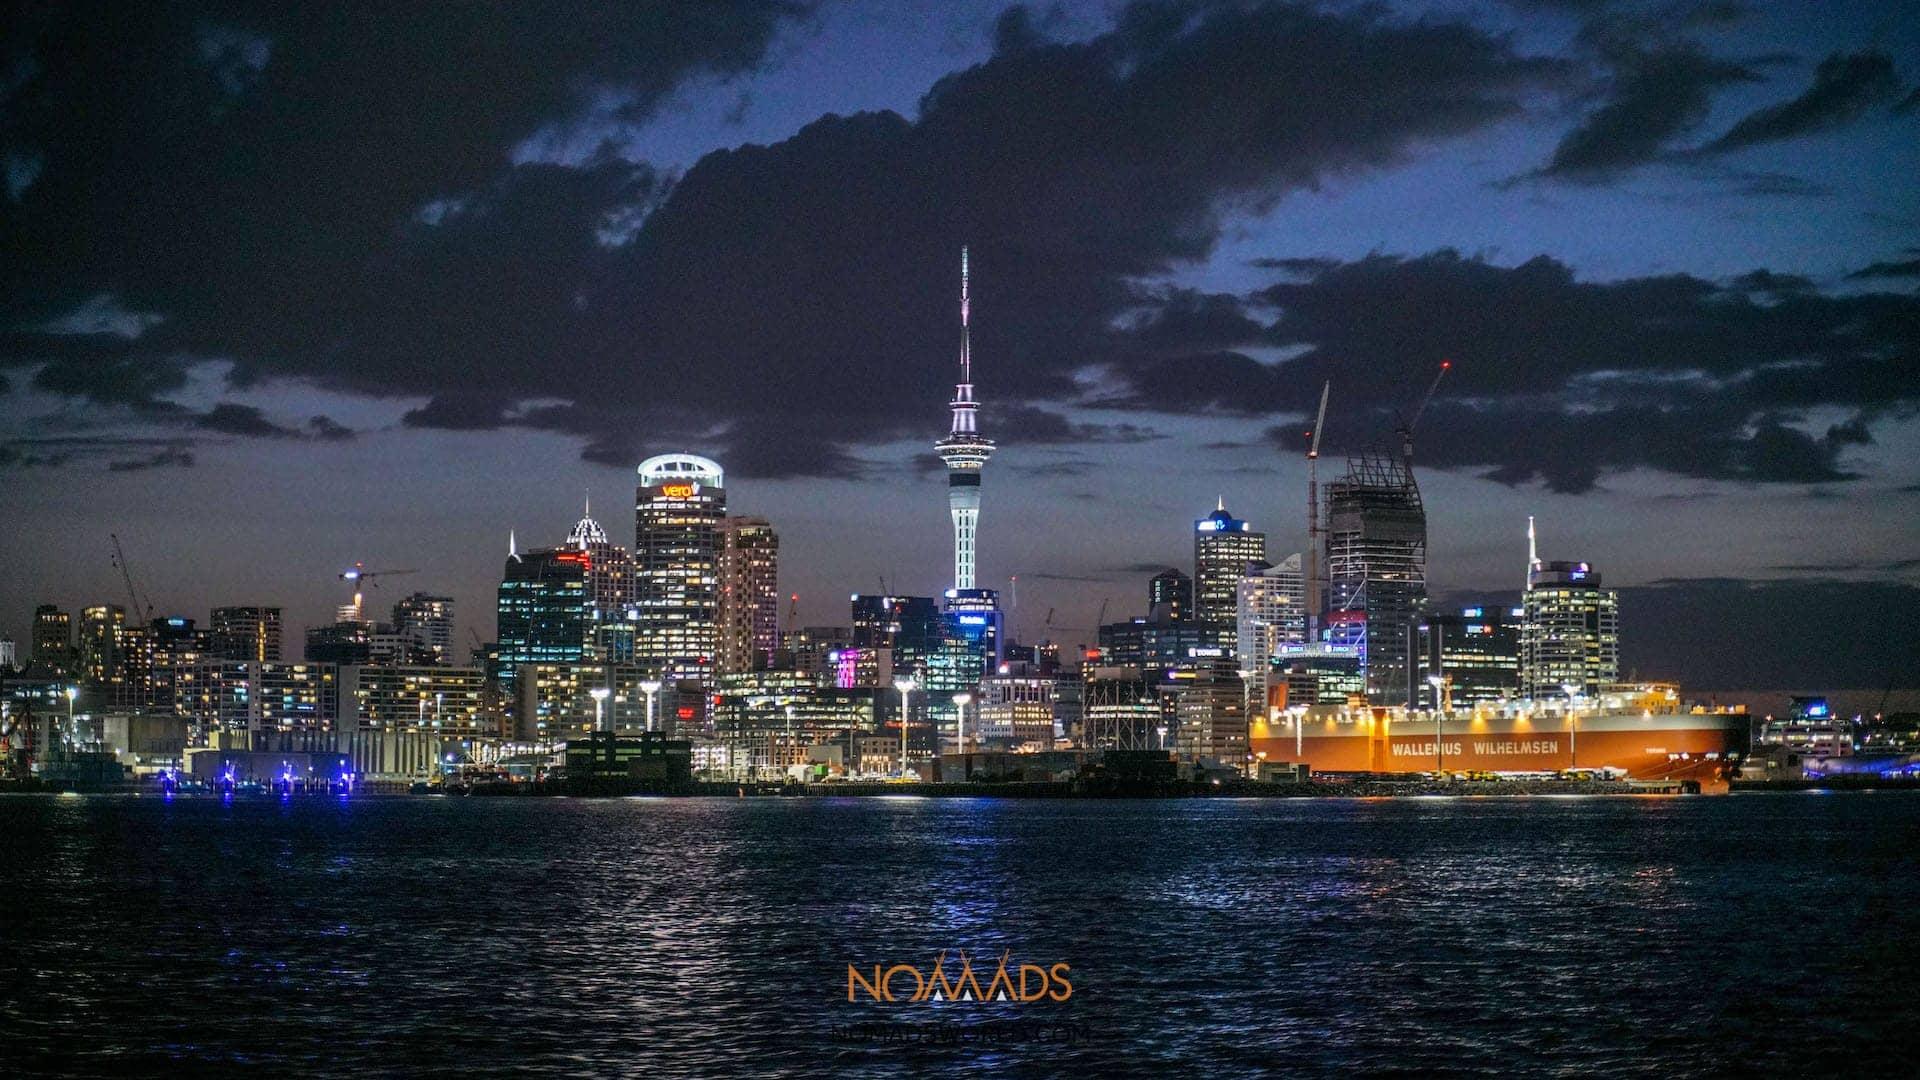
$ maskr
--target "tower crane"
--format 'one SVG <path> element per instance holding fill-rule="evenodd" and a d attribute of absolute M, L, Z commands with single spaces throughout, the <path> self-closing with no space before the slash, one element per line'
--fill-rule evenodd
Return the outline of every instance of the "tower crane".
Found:
<path fill-rule="evenodd" d="M 1320 519 L 1318 503 L 1317 461 L 1330 390 L 1330 379 L 1323 384 L 1323 390 L 1313 428 L 1308 433 L 1308 450 L 1307 455 L 1309 478 L 1308 504 L 1309 526 L 1305 590 L 1307 638 L 1310 643 L 1317 640 L 1317 625 L 1321 608 L 1320 553 Z"/>
<path fill-rule="evenodd" d="M 121 544 L 116 533 L 109 533 L 113 554 L 113 563 L 121 572 L 130 603 L 129 614 L 130 620 L 137 625 L 143 625 L 152 619 L 153 610 L 151 604 L 137 589 Z"/>
<path fill-rule="evenodd" d="M 338 575 L 339 580 L 348 581 L 354 583 L 353 612 L 353 621 L 363 621 L 364 612 L 362 582 L 371 582 L 377 587 L 378 583 L 375 579 L 419 572 L 413 568 L 366 571 L 361 562 L 356 562 L 352 568 Z"/>
<path fill-rule="evenodd" d="M 1442 379 L 1451 368 L 1451 361 L 1443 359 L 1432 381 L 1411 414 L 1399 427 L 1397 431 L 1401 439 L 1403 462 L 1411 474 L 1413 450 L 1413 435 L 1418 423 L 1432 399 Z"/>

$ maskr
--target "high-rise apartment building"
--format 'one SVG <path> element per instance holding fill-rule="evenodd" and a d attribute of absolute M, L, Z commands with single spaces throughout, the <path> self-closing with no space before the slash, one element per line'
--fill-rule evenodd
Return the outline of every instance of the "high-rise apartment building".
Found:
<path fill-rule="evenodd" d="M 50 677 L 64 677 L 73 675 L 75 664 L 72 617 L 69 613 L 53 605 L 40 605 L 35 611 L 30 661 L 38 671 Z"/>
<path fill-rule="evenodd" d="M 768 521 L 757 517 L 730 516 L 724 520 L 720 570 L 719 627 L 717 670 L 724 675 L 771 667 L 778 644 L 778 536 Z"/>
<path fill-rule="evenodd" d="M 636 495 L 635 608 L 639 612 L 634 661 L 664 680 L 710 684 L 718 651 L 721 559 L 724 543 L 725 500 L 724 473 L 716 461 L 690 454 L 666 454 L 647 459 L 638 467 L 639 483 Z"/>
<path fill-rule="evenodd" d="M 1238 583 L 1236 658 L 1239 670 L 1256 672 L 1257 685 L 1265 686 L 1265 675 L 1279 646 L 1286 643 L 1302 643 L 1306 640 L 1305 587 L 1301 554 L 1294 553 L 1275 566 L 1254 563 Z"/>
<path fill-rule="evenodd" d="M 453 648 L 454 604 L 452 597 L 436 596 L 422 592 L 415 592 L 397 602 L 392 611 L 393 626 L 396 632 L 414 639 L 431 652 L 433 664 L 446 664 L 451 660 Z"/>
<path fill-rule="evenodd" d="M 591 555 L 588 584 L 589 601 L 601 622 L 616 622 L 625 618 L 635 599 L 635 569 L 632 555 L 623 547 L 612 543 L 603 528 L 591 517 L 589 501 L 584 516 L 570 530 L 565 546 Z"/>
<path fill-rule="evenodd" d="M 246 661 L 276 662 L 282 659 L 283 616 L 281 608 L 265 606 L 229 606 L 214 608 L 211 613 L 211 654 L 217 658 Z"/>

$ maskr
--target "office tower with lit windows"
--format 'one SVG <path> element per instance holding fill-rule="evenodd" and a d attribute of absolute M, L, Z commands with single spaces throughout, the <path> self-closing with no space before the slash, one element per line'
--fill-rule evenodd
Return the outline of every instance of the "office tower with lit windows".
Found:
<path fill-rule="evenodd" d="M 392 611 L 393 628 L 397 633 L 414 639 L 431 652 L 433 664 L 447 664 L 452 657 L 454 604 L 452 597 L 436 596 L 422 592 L 415 592 L 397 602 Z"/>
<path fill-rule="evenodd" d="M 282 659 L 283 618 L 281 608 L 264 606 L 227 606 L 212 609 L 210 622 L 211 638 L 209 650 L 213 657 L 232 660 L 276 662 Z"/>
<path fill-rule="evenodd" d="M 586 655 L 592 622 L 588 598 L 589 554 L 574 548 L 510 551 L 497 594 L 497 641 L 494 674 L 509 702 L 514 698 L 514 683 L 519 667 L 530 664 L 580 662 Z"/>
<path fill-rule="evenodd" d="M 634 609 L 638 611 L 635 661 L 661 679 L 710 685 L 719 645 L 720 576 L 726 514 L 724 474 L 718 463 L 696 455 L 676 453 L 651 457 L 638 466 L 639 485 L 636 493 L 635 588 Z"/>
<path fill-rule="evenodd" d="M 1236 658 L 1239 670 L 1263 673 L 1255 677 L 1264 687 L 1264 677 L 1279 646 L 1285 643 L 1303 643 L 1306 639 L 1305 595 L 1301 553 L 1294 553 L 1275 566 L 1253 563 L 1238 584 L 1236 621 L 1237 629 Z"/>
<path fill-rule="evenodd" d="M 1402 457 L 1377 451 L 1350 456 L 1347 475 L 1326 485 L 1327 641 L 1355 649 L 1364 670 L 1368 697 L 1376 705 L 1408 705 L 1413 701 L 1409 667 L 1419 618 L 1425 613 L 1427 528 L 1423 503 L 1412 473 Z"/>
<path fill-rule="evenodd" d="M 632 554 L 624 548 L 611 542 L 606 532 L 590 514 L 590 500 L 584 508 L 583 517 L 575 523 L 567 538 L 565 546 L 588 554 L 591 558 L 589 566 L 589 603 L 598 612 L 600 621 L 618 621 L 625 618 L 634 601 L 635 571 Z"/>
<path fill-rule="evenodd" d="M 727 674 L 769 668 L 778 645 L 779 596 L 777 583 L 779 544 L 777 533 L 765 519 L 732 515 L 724 520 L 720 572 L 718 673 Z"/>
<path fill-rule="evenodd" d="M 1233 517 L 1221 500 L 1212 514 L 1194 523 L 1194 618 L 1207 626 L 1211 642 L 1230 650 L 1235 647 L 1239 582 L 1253 563 L 1266 563 L 1266 536 L 1252 529 L 1248 522 Z"/>
<path fill-rule="evenodd" d="M 1420 664 L 1423 684 L 1416 687 L 1420 707 L 1429 708 L 1438 700 L 1460 708 L 1512 698 L 1518 695 L 1524 608 L 1476 606 L 1460 609 L 1457 613 L 1431 614 L 1422 619 L 1420 638 Z M 1443 681 L 1442 693 L 1437 699 L 1429 679 L 1438 675 Z"/>
<path fill-rule="evenodd" d="M 967 249 L 963 247 L 961 263 L 961 305 L 960 377 L 951 403 L 951 432 L 934 445 L 948 472 L 948 499 L 953 528 L 954 589 L 964 591 L 976 588 L 977 527 L 981 498 L 980 490 L 983 470 L 994 449 L 994 443 L 980 434 L 971 378 L 969 277 Z"/>
<path fill-rule="evenodd" d="M 37 672 L 48 677 L 70 676 L 75 666 L 72 617 L 69 613 L 53 605 L 40 605 L 35 611 L 32 635 L 30 660 Z"/>
<path fill-rule="evenodd" d="M 1534 698 L 1565 697 L 1570 686 L 1576 695 L 1592 696 L 1619 679 L 1618 592 L 1603 587 L 1601 575 L 1588 563 L 1567 561 L 1541 562 L 1534 547 L 1533 521 L 1529 520 L 1529 565 L 1524 599 L 1519 680 L 1522 694 Z"/>
<path fill-rule="evenodd" d="M 1148 587 L 1148 618 L 1176 622 L 1185 622 L 1193 617 L 1195 598 L 1194 582 L 1190 576 L 1176 568 L 1168 568 L 1150 579 Z"/>

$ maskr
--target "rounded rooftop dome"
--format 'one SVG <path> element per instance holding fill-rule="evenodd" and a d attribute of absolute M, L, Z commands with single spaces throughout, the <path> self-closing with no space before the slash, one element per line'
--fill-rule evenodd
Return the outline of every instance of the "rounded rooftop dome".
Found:
<path fill-rule="evenodd" d="M 648 458 L 637 467 L 641 484 L 650 485 L 677 480 L 693 481 L 707 486 L 724 487 L 722 466 L 707 457 L 684 453 L 670 453 Z"/>

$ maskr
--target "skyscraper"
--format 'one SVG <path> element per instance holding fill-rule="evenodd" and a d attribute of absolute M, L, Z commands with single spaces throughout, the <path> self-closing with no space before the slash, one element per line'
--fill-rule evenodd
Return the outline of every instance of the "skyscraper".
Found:
<path fill-rule="evenodd" d="M 719 643 L 720 562 L 724 544 L 725 494 L 723 469 L 711 459 L 683 453 L 654 456 L 641 463 L 636 497 L 635 600 L 639 621 L 635 644 L 635 661 L 659 677 L 672 681 L 689 680 L 710 684 Z"/>
<path fill-rule="evenodd" d="M 1350 457 L 1346 476 L 1327 485 L 1327 553 L 1329 641 L 1357 649 L 1365 670 L 1368 698 L 1377 705 L 1410 704 L 1409 655 L 1427 599 L 1425 572 L 1426 520 L 1419 489 L 1403 459 L 1389 454 L 1368 452 Z"/>
<path fill-rule="evenodd" d="M 960 377 L 951 405 L 952 431 L 934 445 L 949 472 L 949 504 L 954 532 L 954 590 L 970 590 L 976 587 L 976 531 L 980 505 L 980 486 L 983 469 L 993 450 L 993 442 L 980 435 L 971 379 L 968 249 L 962 247 Z"/>
<path fill-rule="evenodd" d="M 276 662 L 281 660 L 283 627 L 282 610 L 278 607 L 254 606 L 226 606 L 212 609 L 210 654 L 216 658 L 240 661 Z"/>
<path fill-rule="evenodd" d="M 1577 694 L 1591 695 L 1619 680 L 1618 592 L 1602 587 L 1601 575 L 1588 563 L 1563 561 L 1543 562 L 1536 555 L 1533 522 L 1529 519 L 1529 566 L 1521 632 L 1520 683 L 1523 696 L 1541 698 L 1564 696 L 1569 685 Z"/>
<path fill-rule="evenodd" d="M 623 619 L 634 601 L 634 567 L 632 555 L 624 548 L 612 543 L 603 528 L 590 516 L 590 500 L 584 508 L 583 516 L 573 527 L 566 541 L 566 547 L 586 552 L 591 556 L 588 594 L 590 603 L 603 621 Z"/>
<path fill-rule="evenodd" d="M 71 675 L 74 667 L 73 628 L 70 614 L 53 605 L 40 605 L 35 612 L 33 628 L 31 660 L 35 668 L 50 676 L 62 677 Z"/>
<path fill-rule="evenodd" d="M 521 665 L 580 661 L 585 658 L 591 622 L 587 591 L 591 557 L 587 552 L 562 548 L 509 553 L 497 599 L 497 656 L 495 673 L 509 702 L 514 699 L 516 672 Z"/>
<path fill-rule="evenodd" d="M 731 516 L 724 519 L 720 574 L 718 673 L 724 674 L 744 672 L 770 667 L 778 644 L 778 537 L 768 521 L 756 517 Z"/>
<path fill-rule="evenodd" d="M 1305 643 L 1306 637 L 1304 582 L 1301 554 L 1295 552 L 1276 566 L 1253 565 L 1238 583 L 1236 659 L 1240 670 L 1256 672 L 1257 685 L 1264 686 L 1265 675 L 1280 645 Z"/>
<path fill-rule="evenodd" d="M 1216 644 L 1228 649 L 1235 647 L 1239 583 L 1251 564 L 1266 561 L 1266 539 L 1264 534 L 1252 530 L 1248 522 L 1235 518 L 1226 509 L 1222 498 L 1213 514 L 1194 522 L 1194 617 L 1211 627 L 1210 636 Z"/>
<path fill-rule="evenodd" d="M 445 664 L 449 662 L 453 645 L 453 598 L 414 592 L 395 604 L 392 612 L 393 626 L 398 633 L 412 637 L 432 652 L 434 664 Z"/>
<path fill-rule="evenodd" d="M 1183 622 L 1193 617 L 1195 597 L 1193 578 L 1176 568 L 1168 568 L 1149 580 L 1149 619 L 1160 618 L 1173 622 Z"/>

